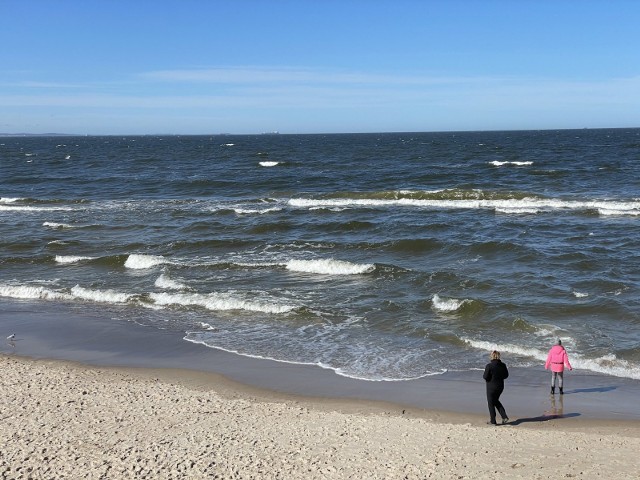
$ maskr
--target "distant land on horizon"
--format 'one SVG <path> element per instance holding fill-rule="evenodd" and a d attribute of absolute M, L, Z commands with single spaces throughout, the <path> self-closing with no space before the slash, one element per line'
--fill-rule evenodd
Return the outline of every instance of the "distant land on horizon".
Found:
<path fill-rule="evenodd" d="M 228 132 L 210 133 L 150 133 L 142 134 L 138 133 L 100 134 L 50 133 L 29 133 L 25 132 L 17 133 L 4 133 L 0 132 L 0 138 L 13 137 L 82 137 L 103 136 L 107 137 L 128 136 L 222 136 L 262 135 L 267 136 L 282 134 L 281 132 L 275 131 L 271 132 L 251 133 L 232 133 Z M 457 133 L 513 131 L 550 131 L 573 130 L 610 130 L 633 129 L 639 129 L 640 126 L 629 126 L 625 127 L 592 127 L 555 128 L 522 129 L 456 130 L 412 131 L 361 132 L 331 132 L 299 133 L 283 134 L 286 135 L 333 135 L 374 134 L 393 133 L 397 134 L 416 133 Z"/>

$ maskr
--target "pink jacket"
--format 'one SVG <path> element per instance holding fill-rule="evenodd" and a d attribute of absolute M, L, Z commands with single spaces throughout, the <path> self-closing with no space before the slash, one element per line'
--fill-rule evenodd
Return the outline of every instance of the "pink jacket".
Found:
<path fill-rule="evenodd" d="M 565 350 L 561 345 L 554 345 L 549 351 L 545 365 L 545 370 L 550 368 L 552 372 L 563 372 L 565 365 L 570 371 L 572 368 Z"/>

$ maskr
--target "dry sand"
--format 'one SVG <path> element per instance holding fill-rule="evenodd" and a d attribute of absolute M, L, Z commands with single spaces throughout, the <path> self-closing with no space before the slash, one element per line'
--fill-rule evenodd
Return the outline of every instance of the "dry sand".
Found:
<path fill-rule="evenodd" d="M 637 422 L 601 422 L 574 420 L 517 423 L 512 426 L 487 427 L 481 417 L 446 414 L 415 409 L 411 411 L 390 405 L 344 400 L 311 399 L 278 395 L 241 386 L 214 374 L 167 370 L 98 368 L 57 361 L 32 360 L 19 357 L 0 356 L 2 379 L 0 385 L 0 478 L 95 479 L 103 478 L 190 479 L 218 478 L 259 479 L 423 479 L 567 478 L 640 479 L 640 428 Z"/>

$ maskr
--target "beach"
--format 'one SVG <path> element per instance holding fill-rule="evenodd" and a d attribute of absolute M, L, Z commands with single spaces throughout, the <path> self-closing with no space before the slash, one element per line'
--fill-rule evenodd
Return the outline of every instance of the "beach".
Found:
<path fill-rule="evenodd" d="M 485 425 L 478 416 L 396 407 L 390 404 L 285 395 L 242 386 L 215 374 L 172 370 L 90 367 L 63 361 L 35 360 L 3 355 L 0 359 L 3 375 L 2 388 L 0 474 L 4 478 L 175 478 L 409 478 L 528 478 L 638 478 L 639 422 L 601 421 L 541 421 L 494 427 Z"/>
<path fill-rule="evenodd" d="M 389 479 L 456 478 L 637 478 L 640 431 L 637 408 L 638 384 L 631 380 L 567 374 L 565 396 L 547 394 L 547 372 L 514 369 L 502 398 L 511 419 L 510 425 L 489 426 L 481 371 L 463 375 L 454 373 L 408 382 L 367 382 L 342 377 L 326 369 L 246 358 L 204 347 L 196 348 L 171 332 L 130 325 L 96 315 L 77 318 L 64 308 L 35 309 L 31 304 L 13 304 L 0 314 L 3 331 L 17 331 L 15 339 L 0 342 L 1 393 L 0 434 L 4 442 L 0 454 L 0 478 L 145 478 L 149 479 L 250 478 L 382 478 Z"/>

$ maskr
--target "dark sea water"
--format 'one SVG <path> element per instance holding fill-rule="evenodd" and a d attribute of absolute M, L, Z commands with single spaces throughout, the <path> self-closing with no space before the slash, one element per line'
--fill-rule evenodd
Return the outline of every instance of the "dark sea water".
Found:
<path fill-rule="evenodd" d="M 498 348 L 513 366 L 540 366 L 554 340 L 562 338 L 575 368 L 640 380 L 640 129 L 611 130 L 315 135 L 76 137 L 0 137 L 0 309 L 17 302 L 72 305 L 75 309 L 176 332 L 183 340 L 254 357 L 322 366 L 345 376 L 374 380 L 398 380 L 477 368 L 485 364 L 488 350 Z"/>

